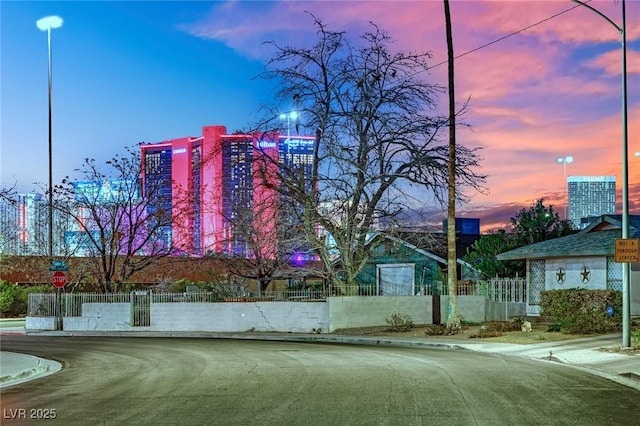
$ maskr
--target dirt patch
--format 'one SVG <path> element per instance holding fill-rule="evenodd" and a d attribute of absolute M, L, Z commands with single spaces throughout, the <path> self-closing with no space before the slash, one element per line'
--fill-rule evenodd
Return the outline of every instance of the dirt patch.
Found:
<path fill-rule="evenodd" d="M 451 335 L 434 334 L 437 330 L 437 326 L 427 325 L 418 325 L 407 331 L 391 331 L 388 326 L 354 328 L 338 330 L 332 334 L 348 335 L 381 336 L 416 338 L 424 338 L 448 340 L 465 340 L 469 339 L 503 343 L 520 344 L 525 345 L 546 342 L 561 341 L 586 337 L 591 335 L 571 334 L 560 332 L 548 332 L 549 324 L 543 324 L 533 323 L 529 332 L 524 332 L 520 330 L 512 331 L 500 330 L 495 333 L 486 332 L 486 330 L 499 327 L 492 327 L 480 324 L 476 325 L 463 325 L 459 333 Z M 640 349 L 624 351 L 625 353 L 636 354 L 640 354 Z M 609 350 L 614 351 L 615 347 Z M 493 337 L 485 337 L 492 335 L 493 333 Z"/>

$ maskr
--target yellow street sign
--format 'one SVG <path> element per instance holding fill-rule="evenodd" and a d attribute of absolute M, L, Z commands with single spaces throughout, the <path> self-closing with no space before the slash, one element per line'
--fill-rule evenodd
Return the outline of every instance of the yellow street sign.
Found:
<path fill-rule="evenodd" d="M 615 239 L 615 262 L 622 263 L 636 263 L 640 262 L 639 239 L 635 238 L 629 238 L 625 239 Z"/>

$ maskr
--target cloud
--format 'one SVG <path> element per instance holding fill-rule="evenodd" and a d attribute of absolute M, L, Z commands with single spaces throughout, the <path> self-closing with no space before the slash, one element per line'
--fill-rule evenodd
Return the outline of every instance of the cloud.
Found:
<path fill-rule="evenodd" d="M 464 120 L 472 125 L 472 131 L 460 132 L 459 143 L 483 147 L 482 172 L 487 174 L 488 194 L 475 194 L 469 207 L 473 213 L 483 214 L 483 227 L 504 222 L 540 197 L 555 205 L 563 204 L 564 169 L 555 162 L 559 156 L 573 155 L 576 161 L 566 168 L 568 175 L 615 175 L 621 189 L 620 34 L 600 17 L 585 8 L 567 1 L 451 1 L 455 53 L 456 91 L 459 104 L 470 96 L 470 109 Z M 265 60 L 271 55 L 261 42 L 274 39 L 281 45 L 309 46 L 318 38 L 310 12 L 323 21 L 330 30 L 347 31 L 352 37 L 367 29 L 370 21 L 376 22 L 393 37 L 398 49 L 433 53 L 432 68 L 427 78 L 440 85 L 446 85 L 446 45 L 443 4 L 438 1 L 278 1 L 248 3 L 238 1 L 213 3 L 211 12 L 198 21 L 182 28 L 195 36 L 220 42 L 253 59 Z M 630 166 L 640 161 L 632 153 L 640 148 L 640 46 L 640 2 L 626 2 L 627 14 Z M 621 3 L 607 0 L 589 3 L 620 23 Z M 630 168 L 630 188 L 640 189 L 640 166 Z M 640 196 L 633 195 L 630 205 L 640 208 Z"/>
<path fill-rule="evenodd" d="M 592 60 L 587 62 L 586 65 L 591 68 L 604 70 L 609 74 L 617 76 L 620 76 L 622 72 L 621 59 L 621 49 L 616 49 L 603 54 Z M 627 48 L 627 56 L 626 60 L 627 70 L 627 75 L 634 74 L 640 74 L 640 52 L 630 51 Z"/>

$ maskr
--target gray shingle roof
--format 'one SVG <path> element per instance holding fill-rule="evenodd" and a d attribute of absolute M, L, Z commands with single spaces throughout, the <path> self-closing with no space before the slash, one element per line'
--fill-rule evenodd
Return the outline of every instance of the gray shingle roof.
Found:
<path fill-rule="evenodd" d="M 622 237 L 621 228 L 622 224 L 621 215 L 604 215 L 593 222 L 586 228 L 578 233 L 541 242 L 517 248 L 497 255 L 498 260 L 538 259 L 543 258 L 552 258 L 574 256 L 613 256 L 615 251 L 615 239 Z M 629 238 L 640 238 L 640 216 L 629 216 Z"/>

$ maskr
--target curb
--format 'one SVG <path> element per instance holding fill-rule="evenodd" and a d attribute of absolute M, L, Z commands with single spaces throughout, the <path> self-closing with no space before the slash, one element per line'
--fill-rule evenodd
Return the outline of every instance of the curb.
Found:
<path fill-rule="evenodd" d="M 330 335 L 316 334 L 281 334 L 259 333 L 248 333 L 244 332 L 238 333 L 198 332 L 132 332 L 128 331 L 120 332 L 91 332 L 83 331 L 79 332 L 67 331 L 29 331 L 26 335 L 35 336 L 86 337 L 103 337 L 107 336 L 118 337 L 178 338 L 198 338 L 240 340 L 273 341 L 323 343 L 332 343 L 377 346 L 416 347 L 455 350 L 468 350 L 462 344 L 427 341 L 426 342 L 380 337 Z"/>
<path fill-rule="evenodd" d="M 62 369 L 62 365 L 56 361 L 40 358 L 32 355 L 19 353 L 7 352 L 3 352 L 3 357 L 10 356 L 17 356 L 23 359 L 30 360 L 34 366 L 26 368 L 7 374 L 0 376 L 0 388 L 4 388 L 28 381 L 38 377 L 43 377 L 57 372 Z"/>

